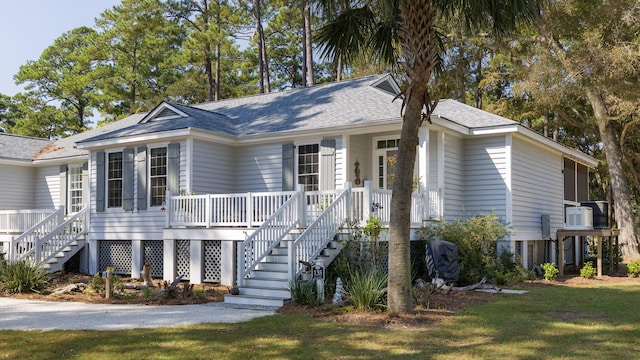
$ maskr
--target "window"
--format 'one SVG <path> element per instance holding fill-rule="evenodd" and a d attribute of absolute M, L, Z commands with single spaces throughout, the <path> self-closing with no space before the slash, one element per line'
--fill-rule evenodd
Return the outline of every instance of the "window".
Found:
<path fill-rule="evenodd" d="M 298 147 L 298 184 L 304 185 L 306 191 L 315 191 L 319 190 L 319 144 L 310 144 L 308 145 L 302 145 Z"/>
<path fill-rule="evenodd" d="M 69 212 L 74 213 L 80 211 L 83 207 L 83 200 L 82 177 L 82 165 L 78 165 L 76 166 L 70 166 L 68 176 L 68 184 Z"/>
<path fill-rule="evenodd" d="M 123 152 L 114 152 L 108 154 L 107 177 L 107 187 L 108 207 L 122 207 L 123 193 Z"/>
<path fill-rule="evenodd" d="M 167 190 L 167 148 L 153 148 L 150 152 L 150 162 L 150 205 L 153 206 L 160 206 L 164 204 Z"/>

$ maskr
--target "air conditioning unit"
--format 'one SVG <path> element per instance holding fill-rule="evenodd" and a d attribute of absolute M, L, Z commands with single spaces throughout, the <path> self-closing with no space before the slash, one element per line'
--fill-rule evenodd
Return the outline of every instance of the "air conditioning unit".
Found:
<path fill-rule="evenodd" d="M 565 230 L 593 230 L 593 210 L 591 207 L 583 206 L 578 206 L 574 207 L 566 207 L 566 223 Z"/>

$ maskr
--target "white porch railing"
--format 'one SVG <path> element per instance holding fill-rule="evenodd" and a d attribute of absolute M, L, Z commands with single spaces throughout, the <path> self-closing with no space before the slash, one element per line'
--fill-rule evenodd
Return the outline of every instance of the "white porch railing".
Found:
<path fill-rule="evenodd" d="M 60 207 L 54 212 L 49 215 L 20 235 L 11 239 L 8 258 L 12 260 L 18 260 L 30 257 L 34 258 L 34 254 L 40 242 L 40 238 L 50 233 L 64 222 L 64 207 Z"/>
<path fill-rule="evenodd" d="M 21 233 L 31 228 L 56 211 L 56 209 L 37 209 L 33 210 L 0 210 L 0 232 L 9 233 Z"/>
<path fill-rule="evenodd" d="M 235 226 L 258 227 L 296 193 L 294 190 L 284 192 L 267 192 L 228 194 L 184 195 L 174 196 L 167 192 L 167 227 L 194 227 Z M 388 225 L 390 217 L 391 190 L 374 189 L 369 181 L 365 181 L 365 187 L 351 189 L 352 218 L 365 223 L 371 217 L 378 218 L 383 225 Z M 439 220 L 442 215 L 442 206 L 440 192 L 436 189 L 420 189 L 412 194 L 411 222 L 412 226 L 421 226 L 424 220 Z M 308 219 L 302 226 L 310 225 L 337 197 L 341 190 L 305 192 L 306 213 L 302 214 Z"/>
<path fill-rule="evenodd" d="M 294 279 L 302 269 L 302 267 L 299 261 L 311 262 L 316 259 L 339 231 L 340 227 L 349 219 L 352 218 L 352 190 L 349 186 L 337 195 L 331 193 L 333 199 L 315 219 L 289 247 L 289 279 Z"/>
<path fill-rule="evenodd" d="M 284 204 L 264 222 L 260 226 L 255 232 L 244 241 L 238 244 L 237 253 L 237 262 L 238 272 L 237 285 L 242 287 L 244 279 L 271 251 L 275 247 L 286 237 L 293 228 L 304 221 L 303 211 L 301 209 L 304 203 L 302 192 L 295 192 Z"/>
<path fill-rule="evenodd" d="M 259 226 L 272 215 L 297 192 L 294 191 L 287 191 L 283 192 L 268 192 L 225 194 L 188 195 L 173 195 L 166 193 L 168 215 L 166 227 L 197 227 L 230 226 L 243 226 L 250 227 Z"/>

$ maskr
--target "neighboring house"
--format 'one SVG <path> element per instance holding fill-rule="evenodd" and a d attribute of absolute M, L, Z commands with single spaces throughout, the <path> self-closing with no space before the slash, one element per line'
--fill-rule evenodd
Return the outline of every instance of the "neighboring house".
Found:
<path fill-rule="evenodd" d="M 321 252 L 331 259 L 340 248 L 331 251 L 333 236 L 348 217 L 365 221 L 372 215 L 388 222 L 390 190 L 401 125 L 401 100 L 392 101 L 400 90 L 390 75 L 380 75 L 292 90 L 188 106 L 164 102 L 147 114 L 134 115 L 117 122 L 54 142 L 0 134 L 0 181 L 4 191 L 0 195 L 0 205 L 4 210 L 52 209 L 63 205 L 69 215 L 88 205 L 83 214 L 83 237 L 75 236 L 82 269 L 92 274 L 111 266 L 118 272 L 139 276 L 143 263 L 153 263 L 154 275 L 172 279 L 180 274 L 194 282 L 212 281 L 258 288 L 258 296 L 268 288 L 284 288 L 283 281 L 299 273 L 298 259 L 313 261 Z M 521 256 L 525 267 L 555 259 L 555 231 L 564 226 L 564 207 L 588 200 L 588 177 L 597 160 L 550 140 L 513 121 L 451 100 L 443 100 L 420 130 L 415 170 L 417 186 L 411 222 L 416 229 L 428 221 L 446 221 L 494 212 L 515 231 L 499 245 Z M 11 229 L 4 234 L 5 251 L 15 253 L 20 244 L 8 245 L 10 238 L 27 229 Z M 261 271 L 270 272 L 266 278 L 281 278 L 279 284 L 251 284 Z M 66 227 L 67 238 L 78 232 L 79 224 Z M 549 232 L 543 234 L 542 218 L 549 218 Z M 11 211 L 0 211 L 0 229 L 3 221 Z M 271 296 L 287 298 L 282 291 Z"/>

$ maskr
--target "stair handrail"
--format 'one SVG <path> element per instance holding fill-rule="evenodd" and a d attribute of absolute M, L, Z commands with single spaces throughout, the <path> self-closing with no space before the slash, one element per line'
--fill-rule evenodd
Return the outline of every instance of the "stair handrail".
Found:
<path fill-rule="evenodd" d="M 71 216 L 64 222 L 58 226 L 58 227 L 39 239 L 39 243 L 35 250 L 35 260 L 44 263 L 55 257 L 55 255 L 67 246 L 78 240 L 81 237 L 85 235 L 85 219 L 86 207 Z"/>
<path fill-rule="evenodd" d="M 303 192 L 297 191 L 271 216 L 266 220 L 246 239 L 237 245 L 237 285 L 242 287 L 244 278 L 272 251 L 289 233 L 295 227 L 301 223 L 301 207 L 300 202 L 304 201 Z"/>
<path fill-rule="evenodd" d="M 48 233 L 59 225 L 64 219 L 64 207 L 60 206 L 57 210 L 18 236 L 11 239 L 8 258 L 15 261 L 25 259 L 34 254 L 36 247 L 40 237 Z"/>
<path fill-rule="evenodd" d="M 346 220 L 352 217 L 352 190 L 349 183 L 346 187 L 334 200 L 300 235 L 290 246 L 288 259 L 289 271 L 289 280 L 295 279 L 303 267 L 299 261 L 312 262 L 316 259 L 334 238 Z"/>

